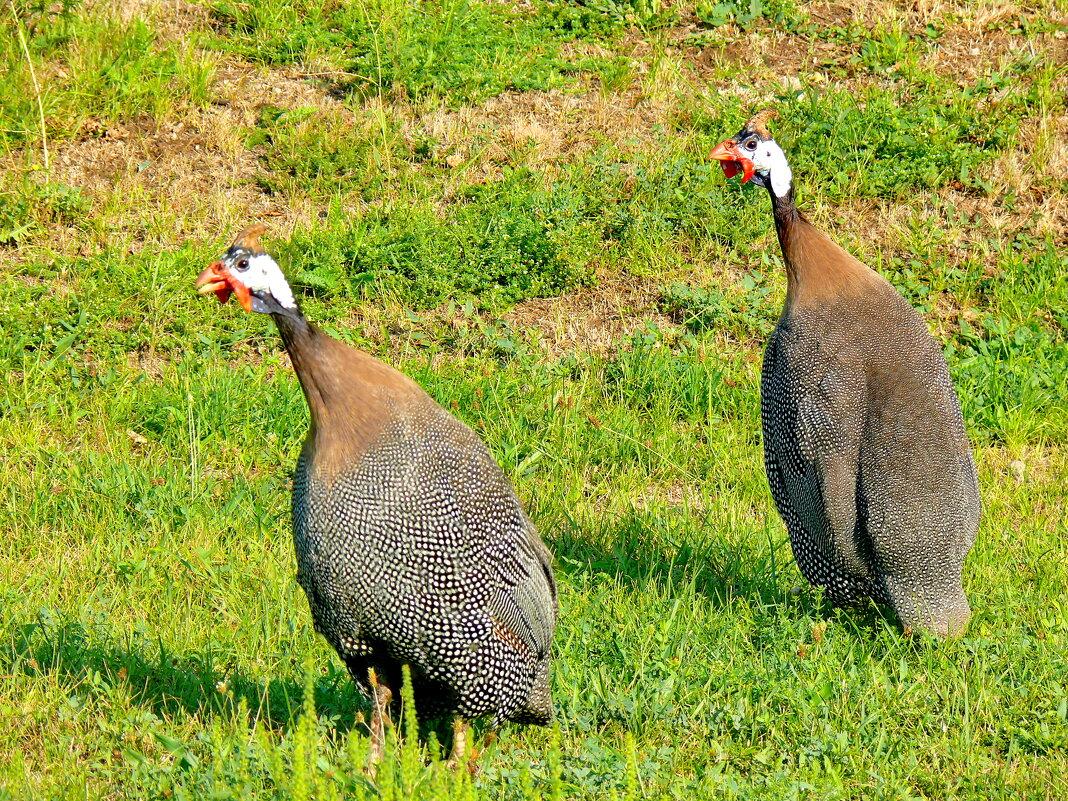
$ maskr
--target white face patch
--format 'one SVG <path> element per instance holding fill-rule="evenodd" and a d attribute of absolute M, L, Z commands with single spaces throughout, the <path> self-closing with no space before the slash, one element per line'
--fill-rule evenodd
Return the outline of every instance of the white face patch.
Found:
<path fill-rule="evenodd" d="M 789 192 L 792 182 L 792 171 L 784 153 L 774 140 L 769 139 L 758 144 L 755 150 L 749 155 L 757 172 L 767 172 L 772 190 L 776 196 L 783 197 Z"/>
<path fill-rule="evenodd" d="M 296 308 L 296 303 L 291 290 L 280 268 L 274 260 L 266 253 L 233 259 L 228 265 L 232 275 L 252 292 L 269 292 L 282 307 L 292 309 Z M 253 297 L 253 307 L 254 311 L 266 311 L 258 306 L 257 299 Z M 240 265 L 247 260 L 247 269 L 240 269 Z"/>

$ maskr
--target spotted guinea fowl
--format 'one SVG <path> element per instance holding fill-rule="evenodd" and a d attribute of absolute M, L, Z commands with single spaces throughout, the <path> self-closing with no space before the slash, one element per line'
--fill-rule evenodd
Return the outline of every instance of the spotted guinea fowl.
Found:
<path fill-rule="evenodd" d="M 318 330 L 305 319 L 277 263 L 260 246 L 261 225 L 241 232 L 223 257 L 204 270 L 196 283 L 200 293 L 214 292 L 223 303 L 234 294 L 245 310 L 270 314 L 277 325 L 310 408 L 311 426 L 296 467 L 291 505 L 299 582 L 308 598 L 316 630 L 336 649 L 360 690 L 373 704 L 371 765 L 381 756 L 383 724 L 406 663 L 411 668 L 417 710 L 426 718 L 457 714 L 455 752 L 464 745 L 465 720 L 491 714 L 494 728 L 504 721 L 547 724 L 553 713 L 549 687 L 550 647 L 556 621 L 557 601 L 550 554 L 524 512 L 514 490 L 482 441 L 402 373 Z"/>
<path fill-rule="evenodd" d="M 962 566 L 975 538 L 980 512 L 977 476 L 958 401 L 943 354 L 920 316 L 886 280 L 846 252 L 806 220 L 796 208 L 790 165 L 765 125 L 773 113 L 765 110 L 749 120 L 738 134 L 718 145 L 710 155 L 720 161 L 728 178 L 738 175 L 768 189 L 787 276 L 785 306 L 768 344 L 762 369 L 761 407 L 766 469 L 773 499 L 785 522 L 799 569 L 811 583 L 823 587 L 832 602 L 846 605 L 867 597 L 892 606 L 903 625 L 947 636 L 962 635 L 971 613 L 962 585 Z"/>

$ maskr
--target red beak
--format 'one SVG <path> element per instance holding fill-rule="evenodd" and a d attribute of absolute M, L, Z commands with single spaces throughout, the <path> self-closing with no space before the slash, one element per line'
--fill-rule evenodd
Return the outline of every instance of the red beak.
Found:
<path fill-rule="evenodd" d="M 711 158 L 721 161 L 721 166 L 727 178 L 731 178 L 742 172 L 742 183 L 748 182 L 752 177 L 755 171 L 752 161 L 742 156 L 738 149 L 737 144 L 734 140 L 728 139 L 716 146 L 710 154 Z"/>
<path fill-rule="evenodd" d="M 216 261 L 209 265 L 199 276 L 196 283 L 198 294 L 214 293 L 221 303 L 225 303 L 233 293 L 246 313 L 252 311 L 251 295 L 248 289 L 241 283 L 233 279 L 222 261 Z"/>

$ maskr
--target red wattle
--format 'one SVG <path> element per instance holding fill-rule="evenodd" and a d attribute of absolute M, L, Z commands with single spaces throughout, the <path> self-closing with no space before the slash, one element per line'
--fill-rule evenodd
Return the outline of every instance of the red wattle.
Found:
<path fill-rule="evenodd" d="M 238 281 L 231 280 L 229 284 L 233 291 L 237 299 L 245 312 L 252 312 L 252 307 L 251 291 L 246 286 Z"/>

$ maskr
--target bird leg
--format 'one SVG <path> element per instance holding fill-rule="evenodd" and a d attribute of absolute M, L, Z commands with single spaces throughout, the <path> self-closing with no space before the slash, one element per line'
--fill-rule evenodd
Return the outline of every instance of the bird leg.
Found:
<path fill-rule="evenodd" d="M 388 686 L 379 683 L 375 670 L 371 668 L 368 672 L 369 683 L 372 690 L 373 713 L 370 728 L 370 742 L 366 772 L 369 777 L 373 779 L 377 771 L 377 765 L 383 755 L 383 748 L 385 737 L 385 726 L 390 723 L 388 709 L 392 697 L 392 693 Z"/>
<path fill-rule="evenodd" d="M 446 762 L 446 766 L 451 769 L 456 769 L 462 764 L 467 756 L 467 744 L 468 724 L 457 716 L 453 721 L 452 727 L 453 731 L 452 749 L 450 757 Z M 472 763 L 469 763 L 469 770 Z"/>
<path fill-rule="evenodd" d="M 479 771 L 478 760 L 496 739 L 496 733 L 491 731 L 486 734 L 481 747 L 475 746 L 468 751 L 468 744 L 469 724 L 458 717 L 453 720 L 453 742 L 451 754 L 445 765 L 451 769 L 455 769 L 466 762 L 467 769 L 470 775 L 475 776 Z"/>

